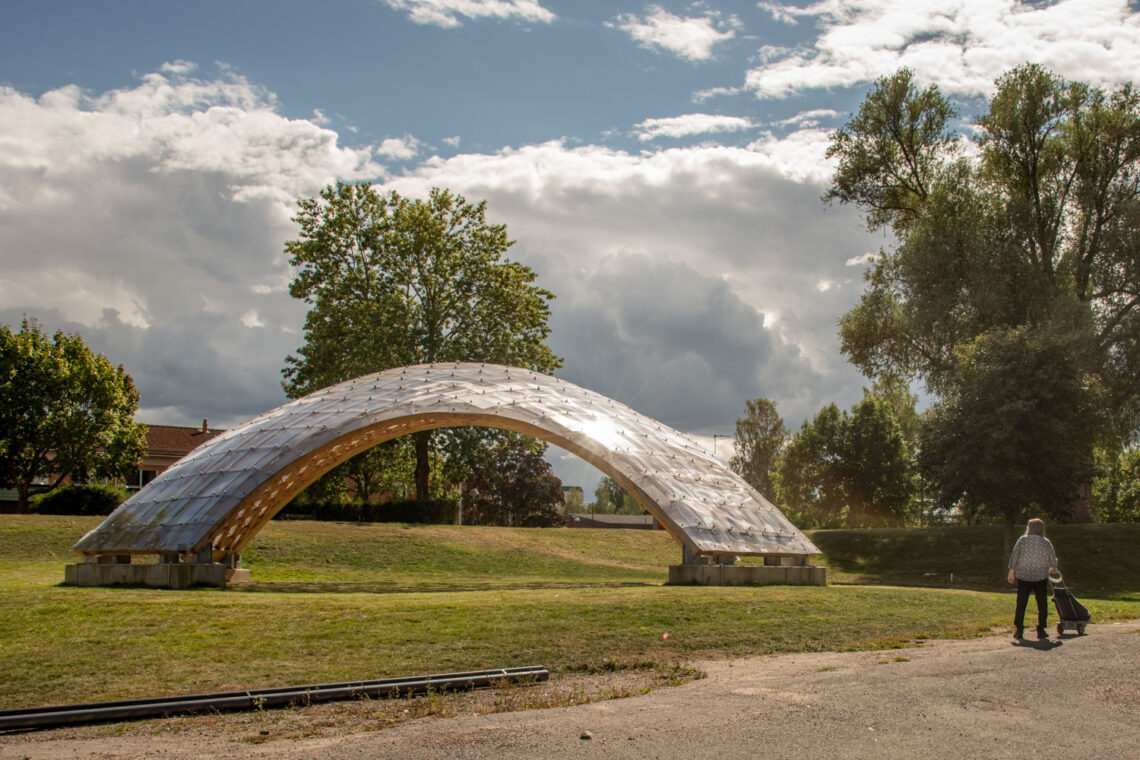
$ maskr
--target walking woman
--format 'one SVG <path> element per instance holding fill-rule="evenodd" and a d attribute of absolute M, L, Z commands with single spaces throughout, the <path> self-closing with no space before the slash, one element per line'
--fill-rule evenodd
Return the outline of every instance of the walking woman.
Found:
<path fill-rule="evenodd" d="M 1015 628 L 1014 639 L 1023 639 L 1024 617 L 1030 591 L 1035 595 L 1038 614 L 1037 639 L 1047 639 L 1047 577 L 1056 570 L 1058 563 L 1052 543 L 1045 536 L 1045 524 L 1040 518 L 1029 519 L 1025 535 L 1019 538 L 1011 552 L 1007 582 L 1017 584 L 1017 597 L 1014 622 Z"/>

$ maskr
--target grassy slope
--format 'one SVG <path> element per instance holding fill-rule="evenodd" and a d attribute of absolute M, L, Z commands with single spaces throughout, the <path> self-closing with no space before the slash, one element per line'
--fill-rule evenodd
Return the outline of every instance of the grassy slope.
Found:
<path fill-rule="evenodd" d="M 837 581 L 870 584 L 817 588 L 709 588 L 661 586 L 667 565 L 677 561 L 679 548 L 663 532 L 547 530 L 287 523 L 269 525 L 243 556 L 259 582 L 245 590 L 78 589 L 58 586 L 72 544 L 96 519 L 4 516 L 0 523 L 0 707 L 445 671 L 540 663 L 554 669 L 604 661 L 671 660 L 713 655 L 893 646 L 920 637 L 972 635 L 1009 622 L 1010 595 L 969 588 L 916 588 L 913 584 L 947 585 L 950 565 L 984 566 L 994 539 L 985 530 L 828 532 L 814 534 Z M 1140 574 L 1130 550 L 1138 537 L 1134 526 L 1107 527 L 1051 529 L 1073 588 L 1099 619 L 1140 616 Z M 1094 567 L 1119 569 L 1093 576 Z M 923 574 L 946 570 L 946 578 Z"/>

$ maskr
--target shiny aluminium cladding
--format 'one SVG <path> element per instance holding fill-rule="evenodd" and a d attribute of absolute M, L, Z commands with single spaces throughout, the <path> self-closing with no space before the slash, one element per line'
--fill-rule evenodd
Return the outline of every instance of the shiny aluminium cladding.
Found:
<path fill-rule="evenodd" d="M 774 505 L 685 435 L 606 397 L 560 379 L 525 369 L 461 362 L 398 368 L 340 383 L 291 402 L 236 427 L 197 448 L 134 495 L 74 546 L 83 554 L 200 554 L 210 549 L 214 558 L 240 551 L 289 500 L 332 467 L 381 442 L 421 430 L 469 425 L 499 428 L 533 435 L 575 453 L 615 479 L 681 543 L 701 555 L 811 556 L 820 552 Z"/>

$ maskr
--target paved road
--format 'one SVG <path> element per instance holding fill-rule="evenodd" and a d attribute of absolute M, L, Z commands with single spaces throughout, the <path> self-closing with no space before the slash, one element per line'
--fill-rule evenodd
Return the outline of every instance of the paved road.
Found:
<path fill-rule="evenodd" d="M 379 732 L 236 748 L 233 743 L 154 744 L 141 753 L 138 744 L 117 745 L 114 739 L 61 746 L 39 743 L 23 746 L 30 757 L 233 757 L 238 749 L 242 758 L 397 758 L 404 760 L 447 758 L 616 758 L 791 758 L 818 757 L 907 759 L 926 758 L 1110 758 L 1117 760 L 1140 757 L 1140 620 L 1125 624 L 1091 626 L 1089 635 L 1015 646 L 1005 635 L 962 641 L 937 641 L 918 648 L 879 652 L 786 655 L 701 663 L 709 678 L 638 697 L 569 708 L 412 722 Z M 21 757 L 18 746 L 0 746 L 0 757 Z"/>

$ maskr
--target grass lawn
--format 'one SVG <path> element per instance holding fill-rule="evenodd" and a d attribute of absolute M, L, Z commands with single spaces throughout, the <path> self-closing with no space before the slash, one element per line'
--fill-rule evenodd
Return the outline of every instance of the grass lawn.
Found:
<path fill-rule="evenodd" d="M 243 555 L 257 582 L 243 589 L 177 591 L 131 588 L 76 588 L 59 586 L 72 544 L 99 519 L 5 515 L 0 520 L 0 708 L 537 664 L 556 670 L 611 663 L 682 662 L 707 657 L 828 649 L 886 648 L 923 638 L 976 635 L 1009 624 L 1013 598 L 984 572 L 949 583 L 948 564 L 984 564 L 995 529 L 956 529 L 945 531 L 828 531 L 815 534 L 834 584 L 828 587 L 705 588 L 663 586 L 667 565 L 679 561 L 680 548 L 663 532 L 371 525 L 283 522 L 269 524 Z M 1134 525 L 1050 529 L 1070 584 L 1098 621 L 1140 617 L 1140 569 L 1130 551 L 1140 536 Z M 1099 555 L 1066 558 L 1066 549 Z M 1093 576 L 1091 567 L 1116 568 Z"/>

